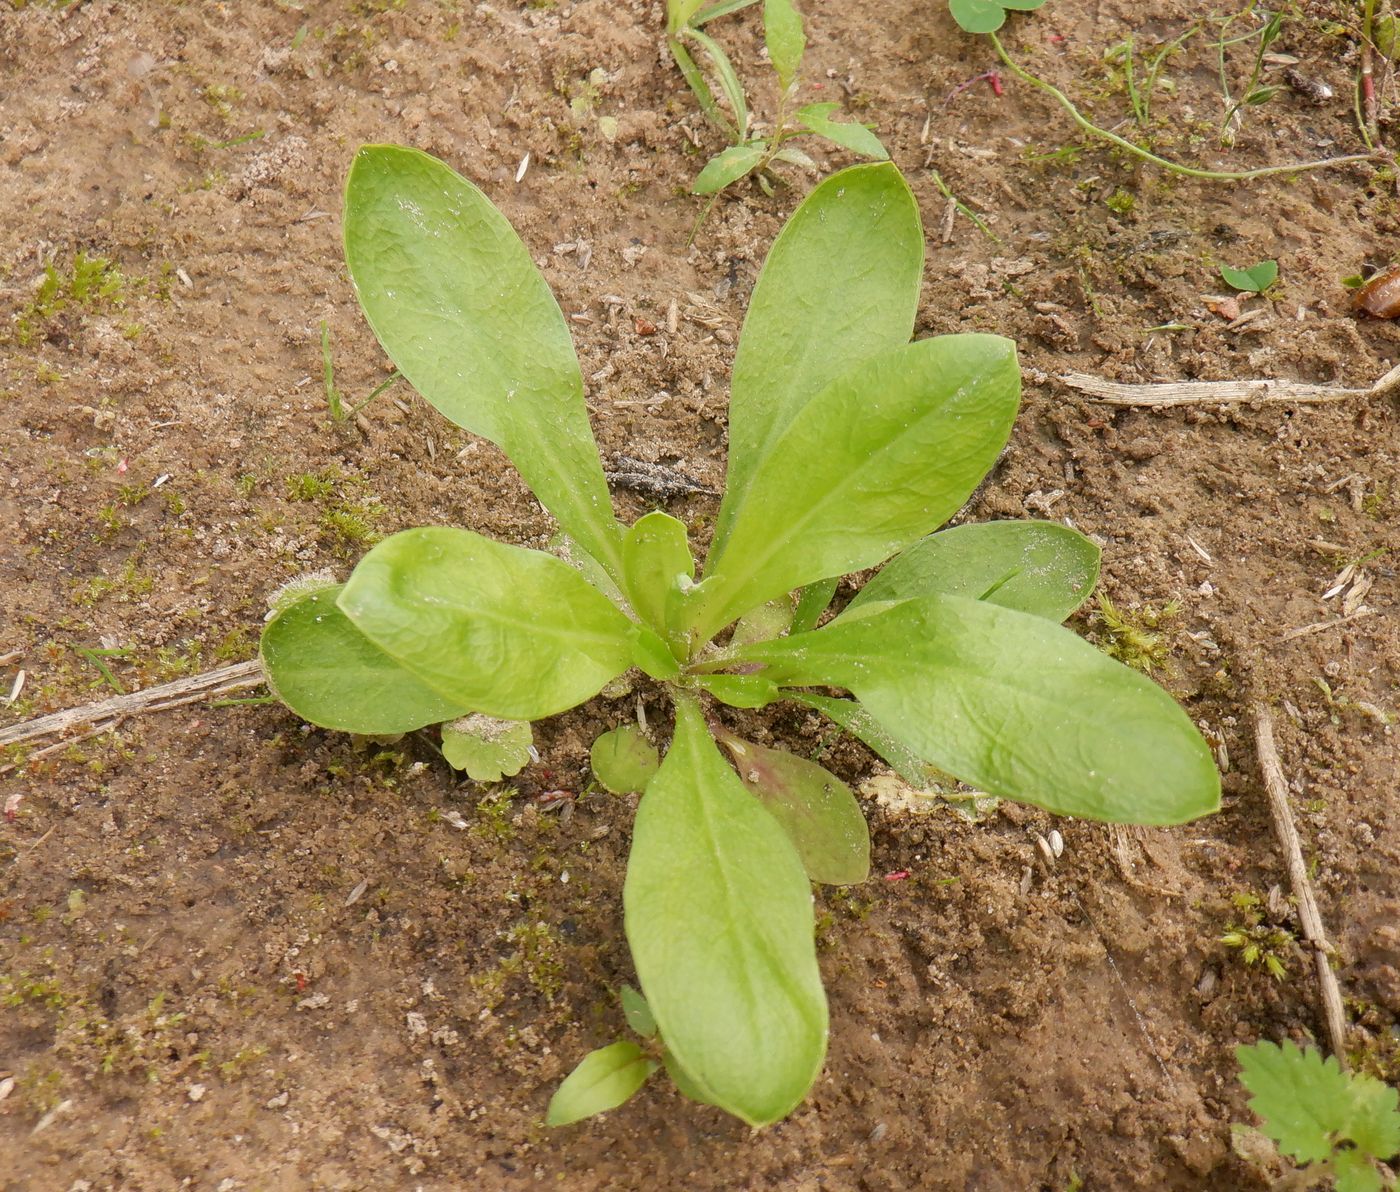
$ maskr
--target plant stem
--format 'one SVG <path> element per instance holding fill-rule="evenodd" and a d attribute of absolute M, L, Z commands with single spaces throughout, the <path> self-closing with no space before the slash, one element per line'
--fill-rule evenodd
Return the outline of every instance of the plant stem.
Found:
<path fill-rule="evenodd" d="M 1380 138 L 1378 109 L 1373 70 L 1375 0 L 1364 0 L 1359 87 L 1364 120 L 1363 137 L 1368 145 L 1373 147 L 1379 143 Z"/>
<path fill-rule="evenodd" d="M 1011 59 L 996 34 L 992 32 L 989 36 L 1004 66 L 1021 80 L 1050 95 L 1064 108 L 1078 127 L 1089 135 L 1105 140 L 1158 167 L 1181 175 L 1213 181 L 1243 181 L 1274 175 L 1295 173 L 1369 161 L 1389 160 L 1388 156 L 1375 151 L 1319 160 L 1240 171 L 1211 170 L 1188 166 L 1160 156 L 1109 130 L 1096 125 L 1083 115 L 1071 99 L 1056 87 L 1024 69 Z"/>

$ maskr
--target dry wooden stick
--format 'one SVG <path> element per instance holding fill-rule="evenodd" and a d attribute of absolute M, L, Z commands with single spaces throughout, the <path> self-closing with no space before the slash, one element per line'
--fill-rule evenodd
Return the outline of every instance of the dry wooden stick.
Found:
<path fill-rule="evenodd" d="M 1059 378 L 1064 384 L 1106 404 L 1120 406 L 1162 408 L 1191 405 L 1243 402 L 1272 403 L 1325 403 L 1345 401 L 1357 397 L 1381 397 L 1400 387 L 1400 365 L 1396 365 L 1369 388 L 1356 389 L 1277 379 L 1148 383 L 1144 384 L 1118 383 L 1079 373 L 1067 374 Z"/>
<path fill-rule="evenodd" d="M 72 728 L 85 727 L 84 738 L 113 728 L 127 716 L 181 706 L 261 684 L 264 680 L 260 663 L 255 660 L 225 667 L 173 682 L 62 711 L 0 729 L 0 748 L 45 737 L 65 736 Z"/>
<path fill-rule="evenodd" d="M 1256 747 L 1276 832 L 1285 857 L 1303 936 L 1313 950 L 1322 999 L 1323 1013 L 1331 1051 L 1344 1071 L 1348 1068 L 1345 1019 L 1339 986 L 1330 961 L 1333 949 L 1327 939 L 1305 864 L 1287 793 L 1287 786 L 1274 741 L 1272 713 L 1266 704 L 1261 701 L 1253 703 Z"/>

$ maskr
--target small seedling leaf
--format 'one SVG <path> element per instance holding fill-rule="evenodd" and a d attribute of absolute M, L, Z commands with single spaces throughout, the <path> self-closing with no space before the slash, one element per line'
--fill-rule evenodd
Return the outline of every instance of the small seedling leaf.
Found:
<path fill-rule="evenodd" d="M 888 160 L 888 154 L 878 137 L 865 125 L 854 122 L 837 122 L 830 116 L 841 108 L 835 101 L 805 106 L 796 112 L 796 118 L 804 127 L 837 145 L 873 160 Z"/>
<path fill-rule="evenodd" d="M 756 141 L 729 147 L 711 159 L 702 170 L 693 185 L 693 193 L 703 195 L 717 192 L 750 172 L 762 161 L 767 149 L 766 141 Z"/>
<path fill-rule="evenodd" d="M 477 713 L 442 726 L 442 750 L 444 758 L 454 769 L 465 772 L 474 782 L 493 783 L 519 773 L 530 760 L 533 741 L 531 726 L 528 722 L 500 720 Z"/>
<path fill-rule="evenodd" d="M 495 542 L 465 530 L 439 527 L 406 530 L 379 543 L 359 563 L 339 597 L 338 606 L 373 643 L 462 710 L 479 711 L 505 720 L 534 720 L 566 710 L 591 697 L 632 663 L 632 624 L 572 567 L 551 555 Z"/>
<path fill-rule="evenodd" d="M 272 693 L 303 719 L 324 728 L 368 735 L 388 735 L 407 732 L 459 716 L 467 707 L 444 696 L 376 647 L 335 605 L 341 585 L 315 587 L 279 609 L 264 628 L 260 648 L 262 667 Z"/>
<path fill-rule="evenodd" d="M 715 531 L 715 543 L 722 543 L 760 460 L 800 409 L 824 387 L 869 355 L 909 342 L 918 301 L 924 254 L 923 236 L 917 203 L 902 176 L 892 164 L 861 165 L 836 173 L 819 184 L 798 207 L 773 244 L 751 297 L 733 369 L 729 415 L 728 479 Z"/>
<path fill-rule="evenodd" d="M 1369 1158 L 1362 1152 L 1355 1150 L 1342 1150 L 1335 1156 L 1332 1166 L 1334 1178 L 1334 1192 L 1382 1192 L 1384 1185 L 1382 1179 Z"/>
<path fill-rule="evenodd" d="M 805 584 L 872 566 L 923 537 L 956 512 L 996 460 L 1013 423 L 1019 401 L 1020 377 L 1014 344 L 1003 337 L 971 334 L 924 339 L 871 357 L 815 395 L 771 447 L 750 480 L 748 497 L 736 516 L 728 540 L 711 549 L 705 585 L 695 588 L 700 635 L 706 637 L 755 605 Z"/>
<path fill-rule="evenodd" d="M 1100 549 L 1084 535 L 1057 523 L 1038 521 L 1001 521 L 956 527 L 930 535 L 891 560 L 851 601 L 843 615 L 868 604 L 940 594 L 967 596 L 1062 622 L 1091 595 L 1099 574 Z"/>
<path fill-rule="evenodd" d="M 791 0 L 765 0 L 763 9 L 765 40 L 770 59 L 779 78 L 780 87 L 785 90 L 791 85 L 797 74 L 805 49 L 806 41 L 801 17 Z"/>
<path fill-rule="evenodd" d="M 1278 263 L 1272 259 L 1258 263 L 1247 269 L 1238 269 L 1225 265 L 1220 266 L 1220 275 L 1226 283 L 1236 290 L 1246 292 L 1263 292 L 1277 280 L 1279 272 Z"/>
<path fill-rule="evenodd" d="M 829 606 L 839 584 L 839 578 L 829 578 L 800 588 L 797 604 L 789 631 L 795 633 L 806 632 L 816 627 L 821 617 Z"/>
<path fill-rule="evenodd" d="M 658 751 L 636 725 L 624 725 L 596 737 L 590 751 L 590 764 L 595 777 L 604 788 L 616 795 L 642 791 L 658 770 L 660 763 Z"/>
<path fill-rule="evenodd" d="M 639 519 L 625 534 L 623 540 L 623 566 L 629 600 L 639 617 L 656 631 L 665 634 L 667 627 L 666 613 L 669 596 L 694 577 L 695 567 L 684 523 L 661 511 L 654 511 Z"/>
<path fill-rule="evenodd" d="M 722 702 L 730 706 L 747 709 L 762 708 L 782 697 L 782 693 L 771 681 L 760 675 L 742 675 L 715 674 L 696 676 L 695 681 L 698 686 Z"/>
<path fill-rule="evenodd" d="M 824 1061 L 828 1012 L 816 961 L 810 886 L 798 855 L 776 820 L 751 796 L 717 751 L 697 703 L 679 699 L 675 737 L 661 769 L 648 785 L 637 813 L 624 891 L 625 925 L 638 977 L 663 1039 L 702 1097 L 757 1127 L 781 1119 L 801 1102 Z"/>
<path fill-rule="evenodd" d="M 644 997 L 630 985 L 622 985 L 619 995 L 625 1018 L 630 1029 L 643 1038 L 653 1038 L 657 1031 L 656 1024 Z"/>
<path fill-rule="evenodd" d="M 851 789 L 820 765 L 789 753 L 725 735 L 720 740 L 732 757 L 741 781 L 770 811 L 790 837 L 811 880 L 824 884 L 846 885 L 862 883 L 870 874 L 870 837 L 867 823 Z"/>
<path fill-rule="evenodd" d="M 1364 1154 L 1383 1161 L 1400 1151 L 1400 1092 L 1369 1076 L 1343 1073 L 1334 1057 L 1325 1057 L 1313 1047 L 1303 1050 L 1287 1040 L 1281 1046 L 1268 1042 L 1236 1048 L 1236 1057 L 1241 1067 L 1241 1081 L 1251 1094 L 1250 1107 L 1264 1122 L 1263 1131 L 1277 1142 L 1282 1152 L 1301 1163 L 1321 1162 L 1333 1156 L 1339 1142 L 1351 1142 Z"/>
<path fill-rule="evenodd" d="M 1001 28 L 1005 21 L 1005 6 L 995 0 L 949 0 L 949 9 L 956 23 L 966 32 L 976 34 L 994 33 Z"/>
<path fill-rule="evenodd" d="M 577 357 L 559 306 L 510 223 L 481 191 L 442 162 L 410 147 L 371 145 L 357 152 L 347 184 L 344 218 L 345 256 L 362 309 L 388 355 L 409 382 L 450 421 L 499 445 L 546 508 L 584 548 L 615 571 L 618 535 L 609 493 L 587 415 Z"/>
<path fill-rule="evenodd" d="M 622 1105 L 636 1093 L 659 1065 L 648 1057 L 632 1041 L 620 1041 L 588 1054 L 562 1083 L 550 1101 L 545 1123 L 552 1127 L 564 1126 Z"/>
<path fill-rule="evenodd" d="M 883 729 L 927 763 L 987 793 L 1033 803 L 1055 813 L 1114 822 L 1162 825 L 1184 822 L 1218 809 L 1221 784 L 1210 750 L 1180 706 L 1155 683 L 1110 658 L 1068 630 L 1041 617 L 960 596 L 933 596 L 871 607 L 863 617 L 838 620 L 813 633 L 746 647 L 736 653 L 743 661 L 772 661 L 768 676 L 783 685 L 835 685 L 851 691 Z"/>

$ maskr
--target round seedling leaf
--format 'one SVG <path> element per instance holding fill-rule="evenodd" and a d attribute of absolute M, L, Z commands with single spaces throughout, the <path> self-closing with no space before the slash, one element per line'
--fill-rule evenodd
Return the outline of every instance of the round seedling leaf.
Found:
<path fill-rule="evenodd" d="M 1000 29 L 1005 21 L 1005 6 L 995 0 L 950 0 L 949 5 L 950 12 L 958 26 L 967 33 L 980 34 L 993 33 Z"/>
<path fill-rule="evenodd" d="M 501 720 L 481 714 L 474 714 L 442 726 L 442 749 L 445 760 L 456 770 L 463 771 L 474 781 L 492 783 L 519 773 L 530 760 L 533 740 L 529 722 Z"/>
<path fill-rule="evenodd" d="M 1279 272 L 1278 262 L 1274 260 L 1265 260 L 1247 269 L 1237 269 L 1227 265 L 1221 265 L 1220 272 L 1222 279 L 1233 288 L 1242 292 L 1258 293 L 1264 291 L 1277 280 Z"/>
<path fill-rule="evenodd" d="M 598 736 L 590 749 L 590 763 L 595 776 L 605 789 L 615 794 L 621 794 L 641 791 L 658 769 L 660 762 L 658 752 L 636 725 L 625 725 Z"/>
<path fill-rule="evenodd" d="M 846 885 L 861 883 L 870 875 L 870 837 L 867 823 L 851 789 L 822 766 L 791 754 L 726 735 L 719 738 L 733 759 L 741 781 L 776 818 L 795 847 L 811 880 L 825 884 Z"/>

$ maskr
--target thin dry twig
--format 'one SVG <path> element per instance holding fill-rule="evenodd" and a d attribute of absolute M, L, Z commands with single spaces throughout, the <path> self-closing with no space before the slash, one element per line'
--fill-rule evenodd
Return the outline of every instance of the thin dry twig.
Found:
<path fill-rule="evenodd" d="M 1346 1051 L 1346 1028 L 1340 989 L 1329 959 L 1333 950 L 1327 939 L 1302 853 L 1288 798 L 1286 781 L 1274 742 L 1273 717 L 1267 705 L 1261 701 L 1252 705 L 1257 753 L 1276 832 L 1284 854 L 1303 936 L 1313 950 L 1322 999 L 1323 1014 L 1331 1051 L 1344 1071 L 1348 1066 Z"/>
<path fill-rule="evenodd" d="M 1375 611 L 1367 606 L 1362 606 L 1351 613 L 1335 619 L 1313 623 L 1293 629 L 1281 635 L 1278 639 L 1281 643 L 1344 626 L 1352 622 L 1371 615 Z"/>
<path fill-rule="evenodd" d="M 148 689 L 110 698 L 16 724 L 0 730 L 0 748 L 46 737 L 63 737 L 62 746 L 112 729 L 128 716 L 182 706 L 259 685 L 264 681 L 261 665 L 255 660 L 225 667 Z M 82 738 L 66 737 L 69 731 L 80 726 L 84 727 Z"/>
<path fill-rule="evenodd" d="M 1380 397 L 1400 388 L 1400 364 L 1367 388 L 1357 389 L 1278 379 L 1147 383 L 1143 384 L 1113 382 L 1079 373 L 1066 374 L 1059 379 L 1066 385 L 1108 405 L 1135 407 L 1166 408 L 1191 405 L 1243 402 L 1270 403 L 1325 403 L 1345 401 L 1358 397 Z"/>

